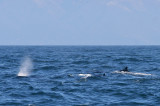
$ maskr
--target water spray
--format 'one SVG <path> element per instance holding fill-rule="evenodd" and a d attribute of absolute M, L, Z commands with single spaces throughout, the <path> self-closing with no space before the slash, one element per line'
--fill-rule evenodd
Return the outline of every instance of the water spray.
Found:
<path fill-rule="evenodd" d="M 23 77 L 28 76 L 31 74 L 31 73 L 33 65 L 32 66 L 32 61 L 29 57 L 25 57 L 25 58 L 20 67 L 19 74 L 18 72 L 17 76 L 25 76 Z"/>

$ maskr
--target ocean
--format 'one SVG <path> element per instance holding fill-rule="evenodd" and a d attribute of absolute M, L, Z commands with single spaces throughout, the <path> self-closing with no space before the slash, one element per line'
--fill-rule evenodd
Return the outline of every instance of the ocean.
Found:
<path fill-rule="evenodd" d="M 0 105 L 3 106 L 156 106 L 160 105 L 160 46 L 0 46 Z M 127 66 L 129 71 L 130 72 L 120 72 L 120 70 Z"/>

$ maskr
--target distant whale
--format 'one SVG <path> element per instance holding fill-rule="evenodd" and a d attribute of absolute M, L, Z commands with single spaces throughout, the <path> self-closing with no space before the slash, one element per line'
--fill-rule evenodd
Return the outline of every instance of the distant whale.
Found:
<path fill-rule="evenodd" d="M 129 72 L 128 69 L 128 67 L 123 68 L 125 69 L 119 70 L 122 72 Z"/>

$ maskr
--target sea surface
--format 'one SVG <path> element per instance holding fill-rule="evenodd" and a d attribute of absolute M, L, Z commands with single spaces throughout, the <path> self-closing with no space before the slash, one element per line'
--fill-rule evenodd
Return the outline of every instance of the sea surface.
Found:
<path fill-rule="evenodd" d="M 156 106 L 160 105 L 160 46 L 0 46 L 0 106 Z M 130 72 L 128 73 L 117 71 L 122 69 L 127 66 Z"/>

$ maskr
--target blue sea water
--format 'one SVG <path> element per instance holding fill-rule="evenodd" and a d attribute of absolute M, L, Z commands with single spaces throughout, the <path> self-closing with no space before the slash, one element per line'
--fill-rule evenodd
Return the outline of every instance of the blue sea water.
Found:
<path fill-rule="evenodd" d="M 73 106 L 120 106 L 155 106 L 160 105 L 160 46 L 0 46 L 0 105 L 5 106 Z M 121 70 L 126 66 L 128 66 L 129 70 L 132 74 L 124 73 L 115 73 L 116 70 Z M 18 76 L 19 71 L 28 71 L 29 74 L 22 76 Z M 92 75 L 89 77 L 84 77 L 78 75 L 80 74 L 87 74 Z M 134 73 L 142 73 L 142 75 L 136 74 Z M 31 61 L 27 61 L 28 58 Z"/>

